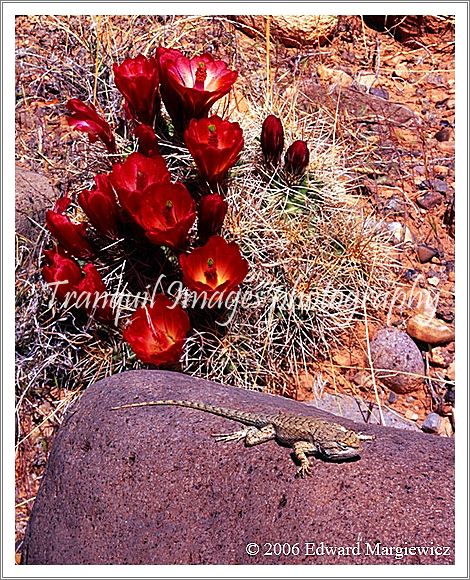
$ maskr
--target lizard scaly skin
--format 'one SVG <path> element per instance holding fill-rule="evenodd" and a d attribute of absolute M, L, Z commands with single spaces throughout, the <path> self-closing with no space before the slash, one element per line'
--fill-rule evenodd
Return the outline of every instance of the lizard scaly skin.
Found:
<path fill-rule="evenodd" d="M 359 456 L 362 446 L 362 441 L 373 440 L 374 436 L 358 433 L 339 424 L 322 419 L 311 417 L 284 413 L 268 414 L 219 407 L 205 403 L 181 400 L 157 400 L 148 402 L 127 404 L 112 408 L 112 410 L 152 406 L 179 406 L 194 409 L 227 418 L 243 424 L 247 428 L 231 433 L 213 435 L 217 441 L 244 441 L 245 446 L 249 447 L 273 440 L 292 449 L 296 458 L 301 463 L 296 475 L 302 477 L 311 474 L 311 466 L 307 456 L 314 454 L 324 459 L 331 460 L 337 460 Z"/>

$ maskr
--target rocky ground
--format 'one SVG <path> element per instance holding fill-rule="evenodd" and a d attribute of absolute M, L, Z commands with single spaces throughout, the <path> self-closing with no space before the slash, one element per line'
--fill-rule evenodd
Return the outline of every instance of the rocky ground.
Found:
<path fill-rule="evenodd" d="M 319 364 L 294 384 L 290 396 L 322 406 L 321 395 L 328 394 L 329 410 L 352 417 L 357 398 L 363 402 L 359 413 L 387 416 L 387 424 L 399 423 L 449 436 L 453 434 L 454 374 L 454 128 L 455 124 L 454 37 L 453 21 L 444 17 L 414 18 L 384 24 L 380 17 L 332 17 L 305 29 L 305 22 L 270 21 L 269 56 L 267 60 L 266 21 L 257 19 L 239 20 L 233 18 L 179 19 L 181 34 L 195 52 L 211 49 L 238 69 L 241 77 L 236 94 L 240 108 L 248 107 L 268 69 L 277 93 L 287 100 L 292 96 L 294 78 L 298 105 L 307 111 L 321 105 L 329 108 L 337 120 L 338 134 L 354 146 L 357 156 L 348 159 L 355 177 L 355 186 L 365 209 L 373 209 L 395 236 L 401 268 L 400 281 L 403 291 L 383 312 L 383 317 L 360 324 L 328 362 Z M 95 18 L 18 17 L 17 22 L 17 53 L 16 136 L 17 188 L 25 188 L 20 201 L 26 209 L 39 191 L 47 200 L 51 195 L 44 183 L 45 177 L 58 196 L 73 188 L 78 173 L 97 169 L 88 166 L 86 156 L 80 156 L 61 115 L 68 97 L 85 98 L 95 90 L 93 79 L 103 65 L 98 57 L 103 52 L 116 59 L 124 58 L 118 47 L 126 45 L 130 55 L 166 40 L 166 27 L 175 22 L 170 17 Z M 17 540 L 19 545 L 55 431 L 68 404 L 75 394 L 57 385 L 39 385 L 36 393 L 19 393 L 17 465 Z M 388 367 L 410 374 L 396 377 L 367 371 L 368 353 L 376 361 L 387 360 Z M 395 328 L 393 341 L 378 332 L 388 326 Z M 33 241 L 39 230 L 30 231 L 26 222 L 22 234 Z M 25 242 L 19 244 L 18 262 L 24 253 Z M 39 224 L 44 206 L 36 210 Z"/>

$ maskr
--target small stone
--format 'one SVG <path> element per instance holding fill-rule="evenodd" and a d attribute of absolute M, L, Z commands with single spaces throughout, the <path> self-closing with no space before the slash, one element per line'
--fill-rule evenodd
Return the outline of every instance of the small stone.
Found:
<path fill-rule="evenodd" d="M 415 343 L 406 333 L 395 328 L 391 327 L 379 330 L 370 344 L 371 355 L 376 377 L 388 388 L 399 394 L 405 394 L 416 390 L 423 384 L 424 366 L 422 355 Z"/>
<path fill-rule="evenodd" d="M 449 191 L 449 187 L 447 183 L 443 180 L 435 178 L 437 179 L 429 179 L 424 181 L 420 184 L 420 188 L 423 188 L 429 190 L 438 192 L 444 194 Z"/>
<path fill-rule="evenodd" d="M 444 403 L 446 403 L 447 412 L 448 411 L 450 411 L 455 405 L 455 384 L 450 383 L 446 383 L 446 392 L 444 398 Z"/>
<path fill-rule="evenodd" d="M 428 262 L 434 257 L 438 255 L 438 250 L 434 248 L 421 244 L 417 246 L 417 254 L 419 259 L 421 263 L 424 263 Z"/>
<path fill-rule="evenodd" d="M 406 208 L 406 204 L 401 200 L 395 197 L 394 197 L 389 200 L 388 200 L 384 206 L 384 211 L 399 215 L 405 213 Z"/>
<path fill-rule="evenodd" d="M 449 366 L 446 373 L 447 378 L 452 381 L 455 381 L 455 361 L 453 361 Z"/>
<path fill-rule="evenodd" d="M 416 314 L 423 314 L 432 319 L 435 315 L 438 301 L 438 297 L 434 298 L 428 290 L 424 288 L 414 288 L 413 286 L 408 295 L 408 305 L 413 309 Z"/>
<path fill-rule="evenodd" d="M 433 168 L 435 173 L 439 175 L 446 176 L 447 176 L 449 172 L 449 168 L 445 166 L 439 165 L 434 165 Z"/>
<path fill-rule="evenodd" d="M 325 67 L 322 63 L 317 68 L 317 73 L 320 80 L 322 81 L 342 87 L 347 88 L 351 86 L 353 82 L 352 77 L 342 70 Z"/>
<path fill-rule="evenodd" d="M 397 396 L 395 392 L 390 390 L 389 393 L 388 400 L 389 404 L 391 404 L 395 403 L 398 397 Z"/>
<path fill-rule="evenodd" d="M 443 424 L 443 418 L 436 413 L 429 413 L 423 422 L 422 429 L 423 431 L 429 433 L 440 434 L 443 430 L 444 425 Z"/>
<path fill-rule="evenodd" d="M 392 222 L 385 225 L 385 231 L 388 231 L 390 234 L 393 242 L 397 244 L 406 243 L 413 243 L 413 236 L 409 228 L 399 222 Z"/>
<path fill-rule="evenodd" d="M 385 100 L 389 100 L 389 94 L 387 90 L 381 87 L 371 87 L 370 90 L 370 94 L 381 98 Z"/>
<path fill-rule="evenodd" d="M 403 243 L 410 243 L 410 244 L 414 243 L 414 238 L 412 233 L 408 226 L 405 226 L 404 237 L 403 241 L 405 242 Z"/>
<path fill-rule="evenodd" d="M 434 135 L 434 138 L 440 142 L 449 141 L 450 137 L 451 137 L 452 131 L 449 127 L 445 127 L 441 129 Z"/>
<path fill-rule="evenodd" d="M 419 419 L 419 415 L 416 413 L 408 409 L 405 413 L 405 418 L 406 418 L 412 421 L 416 421 Z"/>
<path fill-rule="evenodd" d="M 363 72 L 365 71 L 361 71 L 357 74 L 356 79 L 356 81 L 358 84 L 370 89 L 377 80 L 377 76 L 373 73 Z"/>
<path fill-rule="evenodd" d="M 445 268 L 447 273 L 449 273 L 451 271 L 455 271 L 455 261 L 450 259 L 445 261 Z"/>
<path fill-rule="evenodd" d="M 455 329 L 449 326 L 445 323 L 435 318 L 430 318 L 421 314 L 417 314 L 408 320 L 407 327 L 407 333 L 412 337 L 422 342 L 433 345 L 445 344 L 454 340 L 455 338 Z"/>
<path fill-rule="evenodd" d="M 404 80 L 408 80 L 410 76 L 410 69 L 408 65 L 404 63 L 400 63 L 396 65 L 396 66 L 392 76 L 403 79 Z"/>
<path fill-rule="evenodd" d="M 405 273 L 404 272 L 404 277 L 407 281 L 412 282 L 416 281 L 417 280 L 421 277 L 421 275 L 419 271 L 414 269 L 407 269 Z"/>
<path fill-rule="evenodd" d="M 440 280 L 438 277 L 434 276 L 427 279 L 427 280 L 429 284 L 436 287 L 439 285 L 440 281 Z"/>
<path fill-rule="evenodd" d="M 443 367 L 443 368 L 447 366 L 447 361 L 445 356 L 445 352 L 443 348 L 438 346 L 438 347 L 433 348 L 430 353 L 430 362 L 435 366 Z"/>
<path fill-rule="evenodd" d="M 443 429 L 440 435 L 446 437 L 453 437 L 454 433 L 454 432 L 451 421 L 450 421 L 449 417 L 443 417 Z"/>
<path fill-rule="evenodd" d="M 436 86 L 442 86 L 447 87 L 447 85 L 445 82 L 444 78 L 441 74 L 433 72 L 429 73 L 428 73 L 426 77 L 426 81 L 430 84 Z"/>
<path fill-rule="evenodd" d="M 448 280 L 451 282 L 455 282 L 455 271 L 449 271 L 448 276 Z"/>
<path fill-rule="evenodd" d="M 417 205 L 424 209 L 429 210 L 442 204 L 443 200 L 443 196 L 436 191 L 430 191 L 426 193 L 419 196 L 416 200 Z"/>

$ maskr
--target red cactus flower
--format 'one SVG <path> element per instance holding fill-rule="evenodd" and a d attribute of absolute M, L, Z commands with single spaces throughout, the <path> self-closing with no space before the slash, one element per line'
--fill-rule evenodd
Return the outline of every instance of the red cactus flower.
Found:
<path fill-rule="evenodd" d="M 235 164 L 244 145 L 243 132 L 238 123 L 226 121 L 215 115 L 211 117 L 198 120 L 192 119 L 184 135 L 185 141 L 202 177 L 208 181 L 211 187 L 221 182 L 227 174 L 228 170 Z"/>
<path fill-rule="evenodd" d="M 136 355 L 142 362 L 159 366 L 166 366 L 176 364 L 180 359 L 183 349 L 186 336 L 191 328 L 188 316 L 181 306 L 174 303 L 165 296 L 161 294 L 156 296 L 153 305 L 137 308 L 132 317 L 131 322 L 123 333 L 124 340 L 129 343 Z"/>
<path fill-rule="evenodd" d="M 182 270 L 184 284 L 190 289 L 200 293 L 205 293 L 208 298 L 215 294 L 219 297 L 225 296 L 232 291 L 237 289 L 239 285 L 245 278 L 249 268 L 248 263 L 241 255 L 238 245 L 234 242 L 229 243 L 220 236 L 212 236 L 205 245 L 193 250 L 188 254 L 181 254 L 179 259 Z"/>
<path fill-rule="evenodd" d="M 120 216 L 116 197 L 110 183 L 108 174 L 100 174 L 95 176 L 95 186 L 89 190 L 83 190 L 78 197 L 78 202 L 82 208 L 92 224 L 99 232 L 112 237 L 117 237 L 119 233 Z"/>
<path fill-rule="evenodd" d="M 180 183 L 163 183 L 150 185 L 139 197 L 139 203 L 131 213 L 134 220 L 143 228 L 148 239 L 153 243 L 167 246 L 176 250 L 183 249 L 188 236 L 188 233 L 196 218 L 195 203 L 185 186 Z"/>
<path fill-rule="evenodd" d="M 110 174 L 110 181 L 116 192 L 120 203 L 123 208 L 130 213 L 133 213 L 139 205 L 139 199 L 143 191 L 150 185 L 157 183 L 170 182 L 170 174 L 167 168 L 165 161 L 161 155 L 156 155 L 151 158 L 137 152 L 130 154 L 123 163 L 115 163 Z"/>
<path fill-rule="evenodd" d="M 169 49 L 158 46 L 156 56 L 159 65 L 160 87 L 160 94 L 166 109 L 173 123 L 176 133 L 181 133 L 189 119 L 186 119 L 183 100 L 179 94 L 171 86 L 168 80 L 168 63 L 173 59 L 179 58 L 183 54 L 175 49 Z"/>
<path fill-rule="evenodd" d="M 159 151 L 158 140 L 154 130 L 151 126 L 143 124 L 139 124 L 134 130 L 134 134 L 138 140 L 138 151 L 142 154 L 148 157 L 154 157 L 159 155 Z"/>
<path fill-rule="evenodd" d="M 306 141 L 298 140 L 293 142 L 287 150 L 285 156 L 285 172 L 293 176 L 299 176 L 303 175 L 309 163 L 309 151 Z"/>
<path fill-rule="evenodd" d="M 198 223 L 198 233 L 200 238 L 204 240 L 215 234 L 219 234 L 223 224 L 228 208 L 228 203 L 218 194 L 210 194 L 202 197 L 199 204 Z"/>
<path fill-rule="evenodd" d="M 116 146 L 114 137 L 110 126 L 97 112 L 95 107 L 91 103 L 87 104 L 76 98 L 68 100 L 66 107 L 72 114 L 66 118 L 70 127 L 76 130 L 88 133 L 89 141 L 93 143 L 100 139 L 105 145 L 110 153 L 116 153 Z"/>
<path fill-rule="evenodd" d="M 88 240 L 86 232 L 86 228 L 85 223 L 75 224 L 63 213 L 70 204 L 70 199 L 65 197 L 57 202 L 53 210 L 46 211 L 46 225 L 52 235 L 56 238 L 63 248 L 75 256 L 81 258 L 88 258 L 93 256 L 93 251 Z"/>
<path fill-rule="evenodd" d="M 77 294 L 77 301 L 79 305 L 84 307 L 88 313 L 93 314 L 98 318 L 107 321 L 111 320 L 112 316 L 112 311 L 106 287 L 95 265 L 90 262 L 83 267 L 83 277 L 74 290 Z"/>
<path fill-rule="evenodd" d="M 263 123 L 261 134 L 261 147 L 266 162 L 275 166 L 279 164 L 284 146 L 284 132 L 282 124 L 279 118 L 274 115 L 269 115 Z"/>
<path fill-rule="evenodd" d="M 43 277 L 47 283 L 54 285 L 55 293 L 59 300 L 63 301 L 68 293 L 73 291 L 82 278 L 82 275 L 79 264 L 72 258 L 67 256 L 58 248 L 44 251 L 45 263 L 41 271 Z"/>
<path fill-rule="evenodd" d="M 116 86 L 126 99 L 127 108 L 134 119 L 144 124 L 153 125 L 154 120 L 159 110 L 160 104 L 158 93 L 159 77 L 157 60 L 153 57 L 147 58 L 140 53 L 136 58 L 131 58 L 125 59 L 121 65 L 114 63 L 113 68 Z"/>
<path fill-rule="evenodd" d="M 46 282 L 54 287 L 55 296 L 61 301 L 69 300 L 69 305 L 76 305 L 84 308 L 89 314 L 93 313 L 99 318 L 109 321 L 112 317 L 112 311 L 107 299 L 106 288 L 95 266 L 90 263 L 85 265 L 82 272 L 78 263 L 72 258 L 66 256 L 60 248 L 44 251 L 45 263 L 42 269 L 42 274 Z"/>
<path fill-rule="evenodd" d="M 206 53 L 189 59 L 178 51 L 160 47 L 157 51 L 157 57 L 159 62 L 162 97 L 169 113 L 176 127 L 181 129 L 185 127 L 191 118 L 199 119 L 207 115 L 211 106 L 219 99 L 229 92 L 239 73 L 229 70 L 225 62 L 215 60 L 210 54 Z M 177 115 L 184 117 L 183 122 Z"/>

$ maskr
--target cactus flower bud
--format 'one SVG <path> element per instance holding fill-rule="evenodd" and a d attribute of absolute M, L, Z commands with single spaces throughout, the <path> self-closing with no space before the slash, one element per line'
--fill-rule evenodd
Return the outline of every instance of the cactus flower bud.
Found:
<path fill-rule="evenodd" d="M 261 134 L 261 146 L 266 163 L 276 166 L 279 164 L 284 146 L 284 132 L 282 124 L 279 118 L 274 115 L 269 115 L 263 123 Z"/>
<path fill-rule="evenodd" d="M 306 141 L 298 140 L 293 143 L 290 146 L 287 150 L 285 156 L 285 171 L 290 175 L 299 177 L 303 175 L 309 163 L 309 151 Z"/>
<path fill-rule="evenodd" d="M 201 198 L 199 206 L 199 214 L 198 231 L 200 238 L 205 240 L 211 236 L 220 233 L 228 208 L 228 204 L 219 194 L 213 193 L 215 194 L 206 195 Z"/>

